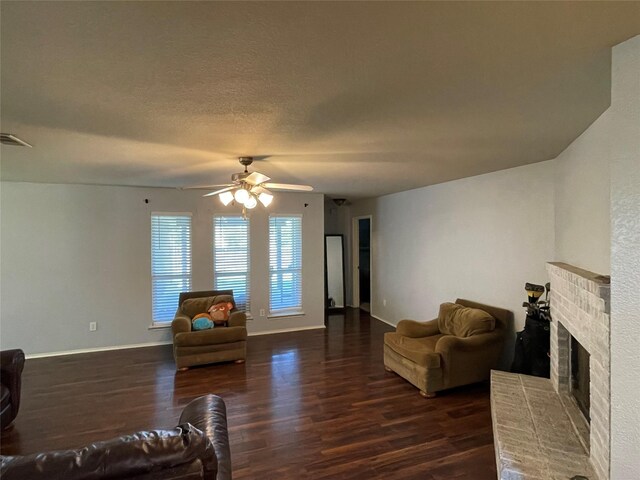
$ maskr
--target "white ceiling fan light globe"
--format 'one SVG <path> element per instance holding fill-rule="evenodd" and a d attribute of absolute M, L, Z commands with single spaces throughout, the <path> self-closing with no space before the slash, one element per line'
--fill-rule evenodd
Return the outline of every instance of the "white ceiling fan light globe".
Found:
<path fill-rule="evenodd" d="M 273 195 L 269 194 L 265 192 L 261 192 L 258 198 L 258 200 L 265 206 L 263 207 L 268 207 L 271 203 L 273 200 Z"/>
<path fill-rule="evenodd" d="M 220 200 L 223 204 L 225 206 L 229 205 L 230 202 L 234 200 L 234 194 L 229 191 L 227 191 L 220 194 L 219 195 Z"/>
<path fill-rule="evenodd" d="M 256 197 L 254 195 L 250 195 L 244 203 L 244 206 L 248 209 L 252 209 L 256 207 L 257 203 Z"/>
<path fill-rule="evenodd" d="M 250 198 L 250 194 L 247 190 L 243 188 L 239 188 L 235 193 L 234 196 L 235 200 L 241 204 L 245 204 L 246 201 Z"/>

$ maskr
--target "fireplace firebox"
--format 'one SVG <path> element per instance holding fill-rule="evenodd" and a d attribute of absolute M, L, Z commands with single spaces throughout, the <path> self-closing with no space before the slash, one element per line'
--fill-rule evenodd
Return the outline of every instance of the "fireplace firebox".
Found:
<path fill-rule="evenodd" d="M 586 349 L 571 335 L 570 349 L 571 361 L 571 382 L 570 380 L 571 393 L 576 401 L 577 405 L 587 421 L 590 422 L 590 355 Z"/>

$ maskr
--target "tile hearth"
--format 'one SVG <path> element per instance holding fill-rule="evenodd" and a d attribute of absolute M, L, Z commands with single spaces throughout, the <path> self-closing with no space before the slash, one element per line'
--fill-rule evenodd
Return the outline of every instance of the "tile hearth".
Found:
<path fill-rule="evenodd" d="M 492 371 L 491 380 L 491 405 L 495 448 L 498 473 L 501 480 L 566 480 L 578 475 L 591 479 L 597 478 L 589 459 L 589 454 L 580 439 L 562 400 L 549 379 L 496 371 Z"/>

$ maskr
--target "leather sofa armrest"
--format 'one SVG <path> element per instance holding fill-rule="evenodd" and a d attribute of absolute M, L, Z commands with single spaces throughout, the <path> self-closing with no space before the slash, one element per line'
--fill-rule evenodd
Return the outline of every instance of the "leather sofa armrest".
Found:
<path fill-rule="evenodd" d="M 21 385 L 21 377 L 25 362 L 25 357 L 24 352 L 20 349 L 0 351 L 0 381 L 9 389 L 10 393 L 12 408 L 16 409 L 16 414 L 20 403 Z"/>
<path fill-rule="evenodd" d="M 180 333 L 191 332 L 191 319 L 185 314 L 177 313 L 172 323 L 172 329 L 173 337 Z"/>
<path fill-rule="evenodd" d="M 209 439 L 213 445 L 217 457 L 218 469 L 216 480 L 231 480 L 232 476 L 231 471 L 231 458 L 227 426 L 226 409 L 224 401 L 218 396 L 210 394 L 195 399 L 188 404 L 184 409 L 180 418 L 180 423 L 187 422 L 203 432 Z"/>
<path fill-rule="evenodd" d="M 231 313 L 228 322 L 228 327 L 245 327 L 247 319 L 245 312 L 236 311 Z"/>
<path fill-rule="evenodd" d="M 437 319 L 426 322 L 419 322 L 412 320 L 401 320 L 398 324 L 396 330 L 397 333 L 403 336 L 413 338 L 418 338 L 436 335 L 440 333 L 438 327 Z"/>
<path fill-rule="evenodd" d="M 217 461 L 213 445 L 204 433 L 191 425 L 185 424 L 170 430 L 143 431 L 102 442 L 97 442 L 83 448 L 39 453 L 23 456 L 3 456 L 0 465 L 0 475 L 3 480 L 70 480 L 132 478 L 154 472 L 154 478 L 177 478 L 168 471 L 166 477 L 161 474 L 163 470 L 170 469 L 193 462 L 200 462 L 202 470 L 214 479 L 217 468 Z"/>

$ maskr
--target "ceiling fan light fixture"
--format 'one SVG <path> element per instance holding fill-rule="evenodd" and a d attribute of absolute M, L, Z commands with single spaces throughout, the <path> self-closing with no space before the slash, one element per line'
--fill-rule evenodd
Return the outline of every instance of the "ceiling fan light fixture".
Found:
<path fill-rule="evenodd" d="M 269 194 L 265 192 L 263 192 L 259 194 L 258 199 L 263 205 L 264 207 L 268 207 L 271 203 L 273 200 L 273 195 Z"/>
<path fill-rule="evenodd" d="M 235 193 L 234 196 L 235 200 L 241 204 L 245 204 L 246 201 L 250 198 L 250 194 L 247 190 L 243 188 L 239 188 Z"/>
<path fill-rule="evenodd" d="M 257 203 L 256 197 L 254 195 L 250 195 L 244 203 L 244 206 L 248 209 L 252 209 L 256 207 Z"/>
<path fill-rule="evenodd" d="M 234 200 L 234 194 L 229 191 L 227 191 L 220 194 L 219 195 L 220 200 L 224 206 L 226 206 Z"/>

